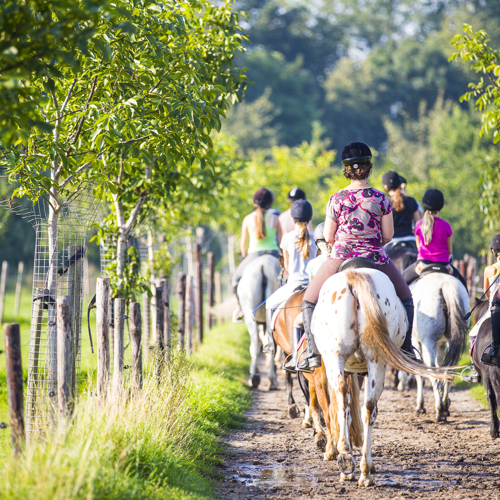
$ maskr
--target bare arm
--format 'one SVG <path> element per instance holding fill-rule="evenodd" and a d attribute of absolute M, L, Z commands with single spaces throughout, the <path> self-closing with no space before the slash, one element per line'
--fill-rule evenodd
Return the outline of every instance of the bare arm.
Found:
<path fill-rule="evenodd" d="M 390 213 L 383 216 L 382 215 L 381 222 L 382 245 L 384 245 L 392 240 L 394 233 L 394 226 L 393 217 L 392 213 Z"/>
<path fill-rule="evenodd" d="M 289 254 L 287 250 L 283 250 L 284 263 L 284 267 L 288 272 L 289 258 Z"/>
<path fill-rule="evenodd" d="M 447 244 L 449 255 L 451 256 L 453 252 L 452 251 L 452 236 L 448 236 L 450 237 L 447 237 Z"/>
<path fill-rule="evenodd" d="M 277 242 L 279 247 L 280 247 L 283 234 L 282 226 L 281 225 L 278 217 L 274 217 L 273 220 L 273 227 L 277 229 Z"/>
<path fill-rule="evenodd" d="M 416 235 L 416 242 L 417 250 L 420 250 L 420 241 L 418 235 Z"/>
<path fill-rule="evenodd" d="M 329 243 L 334 244 L 335 242 L 335 235 L 338 227 L 338 223 L 329 217 L 327 216 L 325 220 L 325 224 L 323 233 L 326 241 Z"/>
<path fill-rule="evenodd" d="M 244 258 L 247 256 L 247 252 L 249 236 L 247 224 L 247 215 L 243 221 L 242 228 L 240 244 L 240 249 L 242 257 Z"/>
<path fill-rule="evenodd" d="M 494 275 L 496 271 L 495 266 L 487 266 L 484 271 L 484 276 L 483 280 L 484 280 L 483 286 L 485 291 L 488 289 L 489 285 L 489 281 Z M 489 299 L 490 296 L 490 292 L 489 290 L 486 295 Z"/>

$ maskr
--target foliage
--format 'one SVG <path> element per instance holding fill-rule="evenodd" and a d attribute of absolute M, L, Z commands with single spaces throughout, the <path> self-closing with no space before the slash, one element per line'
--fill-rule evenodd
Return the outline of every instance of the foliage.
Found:
<path fill-rule="evenodd" d="M 48 76 L 58 76 L 63 68 L 70 67 L 77 72 L 78 66 L 77 53 L 86 50 L 88 40 L 93 34 L 98 17 L 108 10 L 106 0 L 78 0 L 74 1 L 62 0 L 2 0 L 0 14 L 0 136 L 4 144 L 11 144 L 26 139 L 32 127 L 37 126 L 44 130 L 50 130 L 51 126 L 44 118 L 40 108 L 48 98 L 42 95 L 33 95 L 32 81 Z"/>
<path fill-rule="evenodd" d="M 29 449 L 20 460 L 8 462 L 0 474 L 2 485 L 0 496 L 1 500 L 37 498 L 72 499 L 122 498 L 127 499 L 192 498 L 213 498 L 211 478 L 215 476 L 214 465 L 220 463 L 220 435 L 228 429 L 240 425 L 250 394 L 241 382 L 248 368 L 248 336 L 244 328 L 225 325 L 211 331 L 193 361 L 188 361 L 183 353 L 173 353 L 170 365 L 159 385 L 152 364 L 148 368 L 142 393 L 134 398 L 127 398 L 103 412 L 98 410 L 95 398 L 83 396 L 75 422 L 68 436 L 56 436 Z M 228 348 L 220 349 L 221 343 Z"/>

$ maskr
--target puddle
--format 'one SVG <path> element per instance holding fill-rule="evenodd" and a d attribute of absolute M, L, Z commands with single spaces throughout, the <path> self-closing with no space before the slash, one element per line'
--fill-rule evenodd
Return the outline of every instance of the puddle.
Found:
<path fill-rule="evenodd" d="M 250 465 L 240 466 L 236 474 L 232 474 L 231 477 L 236 479 L 237 481 L 246 485 L 266 488 L 279 487 L 311 487 L 316 486 L 318 482 L 314 475 L 308 474 L 302 470 L 291 466 L 280 465 L 276 464 L 271 466 L 256 466 Z"/>

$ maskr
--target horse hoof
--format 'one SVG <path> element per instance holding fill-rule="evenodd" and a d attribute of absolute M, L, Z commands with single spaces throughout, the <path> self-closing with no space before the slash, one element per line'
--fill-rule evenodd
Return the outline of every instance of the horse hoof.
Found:
<path fill-rule="evenodd" d="M 436 420 L 436 422 L 440 423 L 441 422 L 445 422 L 447 421 L 446 414 L 444 413 L 437 415 Z"/>
<path fill-rule="evenodd" d="M 450 415 L 450 411 L 448 410 L 446 410 L 446 416 L 449 417 Z"/>
<path fill-rule="evenodd" d="M 335 454 L 332 452 L 325 452 L 323 457 L 323 461 L 330 461 L 335 459 Z"/>
<path fill-rule="evenodd" d="M 251 376 L 248 382 L 250 387 L 255 389 L 256 388 L 259 386 L 260 382 L 260 377 L 258 374 L 254 374 L 256 375 Z"/>
<path fill-rule="evenodd" d="M 418 416 L 425 415 L 426 413 L 426 409 L 424 408 L 417 408 L 416 411 L 416 415 Z"/>
<path fill-rule="evenodd" d="M 373 477 L 372 479 L 371 474 L 367 475 L 369 476 L 362 475 L 359 480 L 357 484 L 361 487 L 366 487 L 373 486 L 374 484 Z"/>
<path fill-rule="evenodd" d="M 344 452 L 340 454 L 337 460 L 340 471 L 344 474 L 348 475 L 353 473 L 355 469 L 355 463 L 353 458 L 352 455 Z"/>
<path fill-rule="evenodd" d="M 325 435 L 323 434 L 318 434 L 316 438 L 316 445 L 320 452 L 325 452 L 327 443 L 327 439 Z"/>
<path fill-rule="evenodd" d="M 345 473 L 341 473 L 340 476 L 340 480 L 341 482 L 350 481 L 355 481 L 355 477 L 354 473 L 350 473 L 346 474 Z"/>
<path fill-rule="evenodd" d="M 490 430 L 490 435 L 492 439 L 497 439 L 499 435 L 499 433 L 498 429 L 494 429 Z"/>
<path fill-rule="evenodd" d="M 301 425 L 304 428 L 313 428 L 312 421 L 308 419 L 304 419 Z"/>
<path fill-rule="evenodd" d="M 269 391 L 274 391 L 278 390 L 278 386 L 276 381 L 272 381 L 271 383 L 270 381 Z"/>
<path fill-rule="evenodd" d="M 291 419 L 294 419 L 299 417 L 300 415 L 300 411 L 296 404 L 295 404 L 288 406 L 288 414 Z"/>

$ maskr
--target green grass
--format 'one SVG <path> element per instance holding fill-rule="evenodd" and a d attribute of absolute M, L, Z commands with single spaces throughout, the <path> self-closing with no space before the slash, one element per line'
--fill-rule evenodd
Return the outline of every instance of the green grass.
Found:
<path fill-rule="evenodd" d="M 248 369 L 248 336 L 244 325 L 225 324 L 212 330 L 194 357 L 188 360 L 183 354 L 175 354 L 159 385 L 150 371 L 145 378 L 144 388 L 139 397 L 129 399 L 124 395 L 120 402 L 101 411 L 98 407 L 94 397 L 82 394 L 75 421 L 69 434 L 62 436 L 55 434 L 48 440 L 28 449 L 18 462 L 4 456 L 3 469 L 0 473 L 0 499 L 36 499 L 43 498 L 60 499 L 79 498 L 136 499 L 213 499 L 212 487 L 217 476 L 215 465 L 220 462 L 221 444 L 220 438 L 227 430 L 242 425 L 244 411 L 249 405 L 251 394 L 243 383 Z M 92 386 L 93 358 L 82 355 L 82 371 L 90 374 L 87 387 Z M 0 393 L 0 412 L 5 408 L 4 395 Z M 9 431 L 0 431 L 5 449 L 5 437 Z M 23 341 L 23 355 L 27 361 L 27 351 Z M 0 377 L 5 368 L 0 365 Z"/>

